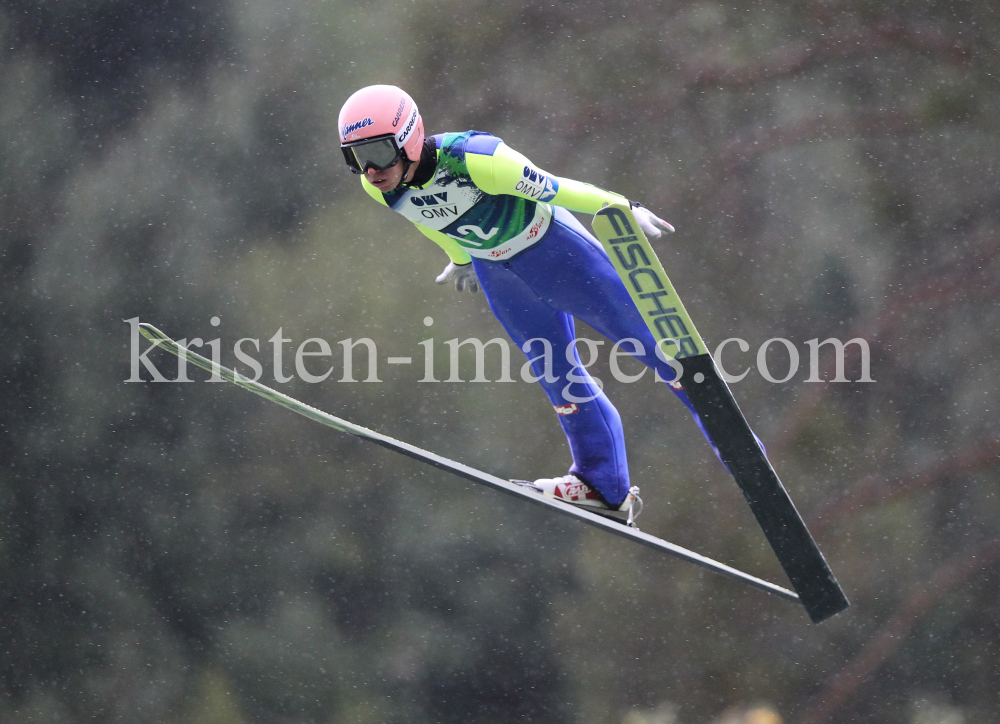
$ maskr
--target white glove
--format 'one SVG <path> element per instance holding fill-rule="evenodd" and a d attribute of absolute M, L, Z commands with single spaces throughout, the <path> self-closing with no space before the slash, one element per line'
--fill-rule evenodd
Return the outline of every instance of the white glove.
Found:
<path fill-rule="evenodd" d="M 463 265 L 459 265 L 452 262 L 450 262 L 440 275 L 436 277 L 435 281 L 439 284 L 444 284 L 450 281 L 454 281 L 456 291 L 461 292 L 468 286 L 469 291 L 474 294 L 479 291 L 479 283 L 471 262 Z"/>
<path fill-rule="evenodd" d="M 670 224 L 661 219 L 637 202 L 630 202 L 632 211 L 640 227 L 647 237 L 656 238 L 660 237 L 663 230 L 671 234 L 676 230 Z"/>

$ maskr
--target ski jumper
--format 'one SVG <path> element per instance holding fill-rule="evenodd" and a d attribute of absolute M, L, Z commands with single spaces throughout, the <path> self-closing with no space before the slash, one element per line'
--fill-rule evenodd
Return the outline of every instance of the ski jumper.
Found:
<path fill-rule="evenodd" d="M 581 363 L 575 348 L 565 352 L 575 337 L 575 316 L 614 342 L 631 338 L 639 341 L 643 353 L 634 355 L 668 382 L 676 378 L 674 370 L 655 355 L 655 342 L 599 241 L 566 209 L 593 215 L 607 203 L 629 203 L 624 197 L 581 182 L 549 175 L 492 135 L 471 131 L 433 136 L 438 161 L 431 180 L 418 188 L 402 186 L 384 194 L 361 177 L 365 189 L 373 198 L 409 219 L 424 234 L 441 247 L 455 264 L 472 263 L 489 305 L 513 341 L 527 354 L 533 371 L 555 409 L 574 458 L 570 470 L 591 486 L 612 506 L 617 506 L 628 494 L 629 478 L 622 425 L 618 412 Z M 704 428 L 679 383 L 673 382 L 671 389 L 691 412 L 704 434 Z M 546 340 L 550 345 L 551 368 L 545 369 Z"/>

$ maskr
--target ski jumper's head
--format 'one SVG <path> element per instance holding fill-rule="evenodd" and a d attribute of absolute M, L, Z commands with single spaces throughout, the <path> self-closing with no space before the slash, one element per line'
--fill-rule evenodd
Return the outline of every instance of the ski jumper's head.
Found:
<path fill-rule="evenodd" d="M 402 174 L 404 179 L 412 164 L 419 161 L 425 137 L 422 119 L 413 99 L 402 89 L 389 85 L 373 85 L 358 90 L 345 103 L 340 112 L 338 124 L 341 147 L 348 165 L 354 173 L 373 177 L 403 161 Z"/>

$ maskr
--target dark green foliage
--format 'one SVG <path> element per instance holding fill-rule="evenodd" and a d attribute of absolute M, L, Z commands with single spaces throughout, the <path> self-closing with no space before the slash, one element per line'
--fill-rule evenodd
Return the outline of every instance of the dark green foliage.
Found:
<path fill-rule="evenodd" d="M 265 722 L 661 722 L 674 711 L 680 724 L 720 722 L 724 712 L 768 702 L 789 722 L 850 721 L 991 721 L 998 702 L 997 531 L 998 187 L 997 15 L 987 2 L 490 3 L 484 2 L 100 2 L 7 2 L 0 9 L 0 385 L 0 718 L 4 721 Z M 550 172 L 606 186 L 643 202 L 679 229 L 656 248 L 711 347 L 733 336 L 749 341 L 750 353 L 727 347 L 727 368 L 751 373 L 733 391 L 855 605 L 849 613 L 816 628 L 795 607 L 576 528 L 305 421 L 191 370 L 192 384 L 129 383 L 129 324 L 136 315 L 176 337 L 219 339 L 227 363 L 239 338 L 259 339 L 266 384 L 273 384 L 269 337 L 283 328 L 288 374 L 296 346 L 308 338 L 376 340 L 381 355 L 422 355 L 421 340 L 436 339 L 438 379 L 448 376 L 445 340 L 504 336 L 482 300 L 431 283 L 447 260 L 402 221 L 371 203 L 344 168 L 336 140 L 337 109 L 353 89 L 371 82 L 399 82 L 417 98 L 429 131 L 491 130 Z M 418 384 L 420 369 L 380 366 L 381 383 L 342 383 L 339 362 L 327 383 L 278 386 L 318 407 L 503 476 L 561 475 L 570 460 L 544 395 L 525 383 Z M 677 403 L 649 378 L 627 385 L 612 379 L 604 348 L 595 370 L 624 417 L 632 472 L 648 503 L 643 528 L 779 582 L 782 576 L 742 499 Z M 808 339 L 867 339 L 874 383 L 809 383 Z M 800 372 L 783 386 L 766 383 L 755 369 L 759 345 L 783 336 L 801 353 Z M 858 349 L 846 354 L 846 377 L 861 376 Z M 154 351 L 149 358 L 171 380 L 177 367 Z M 789 360 L 776 346 L 766 358 L 776 372 Z M 833 356 L 826 348 L 819 375 L 833 379 Z"/>

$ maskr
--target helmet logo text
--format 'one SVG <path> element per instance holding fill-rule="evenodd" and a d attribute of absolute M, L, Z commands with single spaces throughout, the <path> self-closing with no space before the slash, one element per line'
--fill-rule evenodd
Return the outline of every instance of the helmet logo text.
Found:
<path fill-rule="evenodd" d="M 374 121 L 369 117 L 368 117 L 356 122 L 344 125 L 342 129 L 342 135 L 345 139 L 348 135 L 366 127 L 373 125 Z"/>
<path fill-rule="evenodd" d="M 418 116 L 417 109 L 415 105 L 414 105 L 409 118 L 406 128 L 397 135 L 397 141 L 401 146 L 408 139 L 415 126 Z"/>
<path fill-rule="evenodd" d="M 397 127 L 404 109 L 406 100 L 405 98 L 400 100 L 400 104 L 398 108 L 392 124 L 393 128 Z"/>

